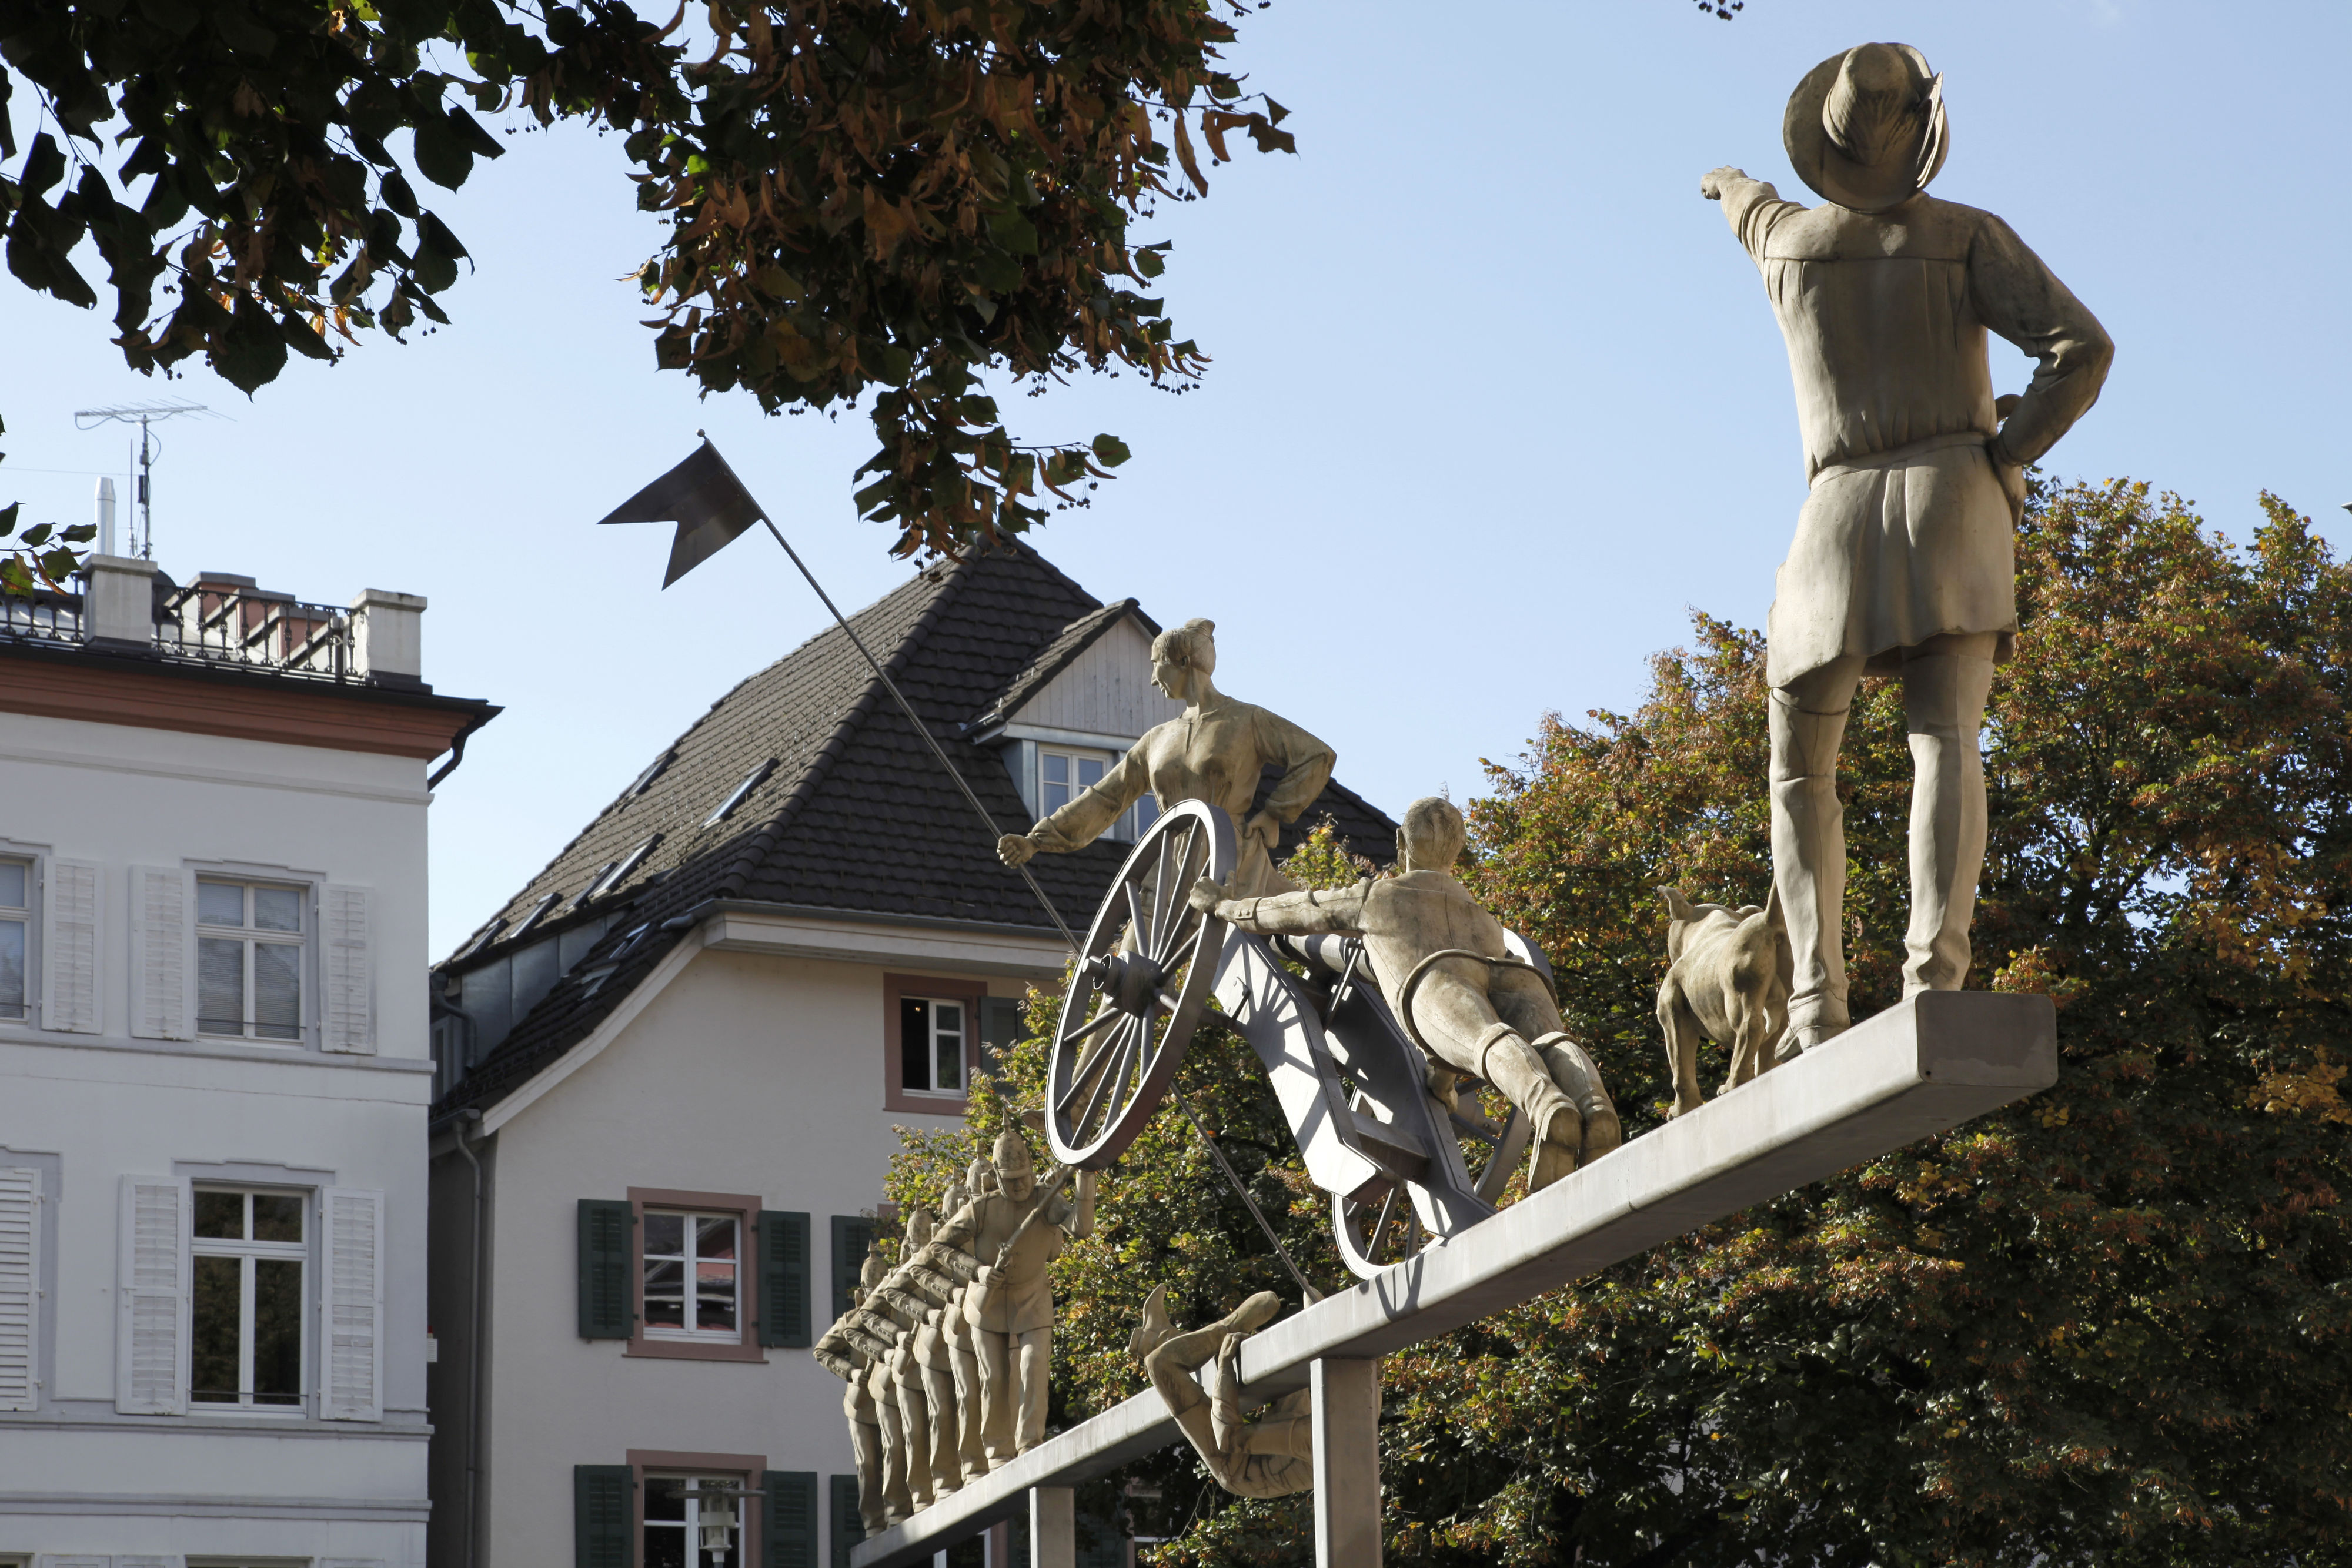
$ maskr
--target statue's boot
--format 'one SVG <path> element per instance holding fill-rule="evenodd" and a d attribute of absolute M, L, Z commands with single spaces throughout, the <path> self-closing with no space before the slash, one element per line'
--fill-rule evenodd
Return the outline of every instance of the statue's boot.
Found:
<path fill-rule="evenodd" d="M 1553 1031 L 1530 1042 L 1547 1067 L 1549 1076 L 1578 1108 L 1582 1123 L 1580 1161 L 1585 1164 L 1622 1144 L 1622 1126 L 1614 1103 L 1604 1087 L 1599 1069 L 1586 1051 L 1564 1031 Z"/>
<path fill-rule="evenodd" d="M 1488 1082 L 1529 1118 L 1535 1136 L 1529 1190 L 1538 1190 L 1577 1168 L 1584 1144 L 1585 1131 L 1582 1113 L 1554 1080 L 1544 1058 L 1510 1025 L 1499 1022 L 1484 1030 L 1471 1048 L 1471 1059 L 1476 1062 L 1476 1076 Z"/>
<path fill-rule="evenodd" d="M 1850 1024 L 1841 928 L 1846 859 L 1842 809 L 1835 789 L 1835 768 L 1851 693 L 1851 685 L 1835 695 L 1835 711 L 1815 711 L 1788 689 L 1775 689 L 1769 698 L 1771 831 L 1773 872 L 1795 961 L 1787 1025 L 1775 1056 L 1783 1062 L 1844 1030 Z"/>
<path fill-rule="evenodd" d="M 1909 843 L 1912 901 L 1903 979 L 1906 998 L 1927 989 L 1958 989 L 1967 977 L 1970 960 L 1969 928 L 1987 839 L 1987 808 L 1979 733 L 1993 670 L 1989 636 L 1979 639 L 1939 638 L 1929 648 L 1975 642 L 1985 645 L 1982 656 L 1966 651 L 1914 653 L 1903 664 L 1905 707 L 1915 770 Z"/>

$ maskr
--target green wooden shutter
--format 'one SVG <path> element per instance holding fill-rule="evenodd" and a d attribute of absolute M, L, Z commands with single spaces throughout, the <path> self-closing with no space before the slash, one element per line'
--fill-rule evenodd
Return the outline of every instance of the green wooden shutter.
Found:
<path fill-rule="evenodd" d="M 758 1568 L 818 1568 L 817 1475 L 814 1472 L 765 1471 L 761 1479 L 765 1502 L 762 1523 L 763 1546 Z"/>
<path fill-rule="evenodd" d="M 585 1340 L 632 1338 L 635 1316 L 630 1288 L 634 1218 L 628 1201 L 582 1199 L 578 1207 L 578 1333 Z"/>
<path fill-rule="evenodd" d="M 805 1347 L 811 1345 L 809 1256 L 809 1216 L 804 1213 L 763 1210 L 759 1217 L 759 1343 L 766 1346 Z"/>
<path fill-rule="evenodd" d="M 576 1568 L 634 1568 L 635 1555 L 632 1535 L 634 1479 L 629 1466 L 574 1466 Z"/>
<path fill-rule="evenodd" d="M 852 1305 L 852 1292 L 856 1289 L 862 1264 L 875 1236 L 876 1221 L 863 1217 L 832 1217 L 833 1316 L 836 1319 L 848 1312 Z"/>
<path fill-rule="evenodd" d="M 852 1548 L 865 1538 L 859 1502 L 859 1480 L 855 1475 L 835 1475 L 831 1478 L 830 1519 L 831 1568 L 850 1568 Z"/>

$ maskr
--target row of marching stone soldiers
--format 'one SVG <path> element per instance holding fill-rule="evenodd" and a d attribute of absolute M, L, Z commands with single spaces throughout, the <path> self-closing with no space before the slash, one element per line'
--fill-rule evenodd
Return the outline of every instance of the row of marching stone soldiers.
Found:
<path fill-rule="evenodd" d="M 919 1204 L 909 1212 L 895 1269 L 869 1251 L 854 1303 L 816 1342 L 814 1357 L 848 1384 L 844 1402 L 859 1481 L 860 1511 L 866 1534 L 876 1534 L 994 1469 L 1043 1439 L 1047 1404 L 1053 1310 L 1047 1270 L 1068 1239 L 1092 1234 L 1095 1175 L 1060 1168 L 1041 1184 L 1027 1141 L 1010 1128 L 940 1196 L 944 1224 Z M 1076 1195 L 1066 1198 L 1060 1190 L 1075 1173 Z"/>
<path fill-rule="evenodd" d="M 1095 1175 L 1059 1167 L 1041 1184 L 1026 1140 L 1010 1128 L 941 1195 L 944 1225 L 923 1205 L 910 1211 L 895 1269 L 869 1250 L 853 1304 L 815 1343 L 814 1358 L 848 1384 L 844 1404 L 853 1443 L 865 1533 L 874 1535 L 991 1472 L 1044 1438 L 1054 1310 L 1046 1271 L 1067 1240 L 1092 1234 Z M 1221 1319 L 1187 1333 L 1170 1321 L 1162 1286 L 1149 1298 L 1129 1348 L 1218 1485 L 1243 1496 L 1275 1497 L 1307 1490 L 1312 1482 L 1313 1426 L 1306 1390 L 1278 1396 L 1253 1421 L 1244 1416 L 1238 1364 L 1243 1342 L 1280 1312 L 1273 1292 L 1254 1293 Z M 1065 1199 L 1060 1189 L 1075 1173 L 1076 1196 Z"/>

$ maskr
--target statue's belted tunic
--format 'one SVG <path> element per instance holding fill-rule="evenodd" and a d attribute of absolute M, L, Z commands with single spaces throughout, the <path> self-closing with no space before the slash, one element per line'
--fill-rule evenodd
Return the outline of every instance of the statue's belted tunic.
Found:
<path fill-rule="evenodd" d="M 2021 468 L 2044 454 L 2097 397 L 2112 350 L 2097 320 L 1998 215 L 1920 193 L 1889 211 L 1869 214 L 1830 204 L 1810 209 L 1781 200 L 1770 183 L 1727 180 L 1721 199 L 1727 219 L 1760 270 L 1789 351 L 1811 490 L 1769 612 L 1768 680 L 1777 688 L 1846 654 L 1874 661 L 1871 673 L 1894 673 L 1889 655 L 1940 633 L 1998 632 L 2004 659 L 2016 633 L 2011 506 L 1995 465 Z M 2038 360 L 2030 386 L 2005 424 L 1998 420 L 1987 359 L 1988 329 Z"/>

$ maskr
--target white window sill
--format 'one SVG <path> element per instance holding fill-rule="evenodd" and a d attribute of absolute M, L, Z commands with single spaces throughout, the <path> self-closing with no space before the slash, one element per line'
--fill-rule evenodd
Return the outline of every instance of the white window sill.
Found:
<path fill-rule="evenodd" d="M 699 1331 L 660 1328 L 646 1328 L 642 1336 L 648 1341 L 679 1343 L 692 1343 L 739 1346 L 744 1342 L 740 1331 Z"/>

